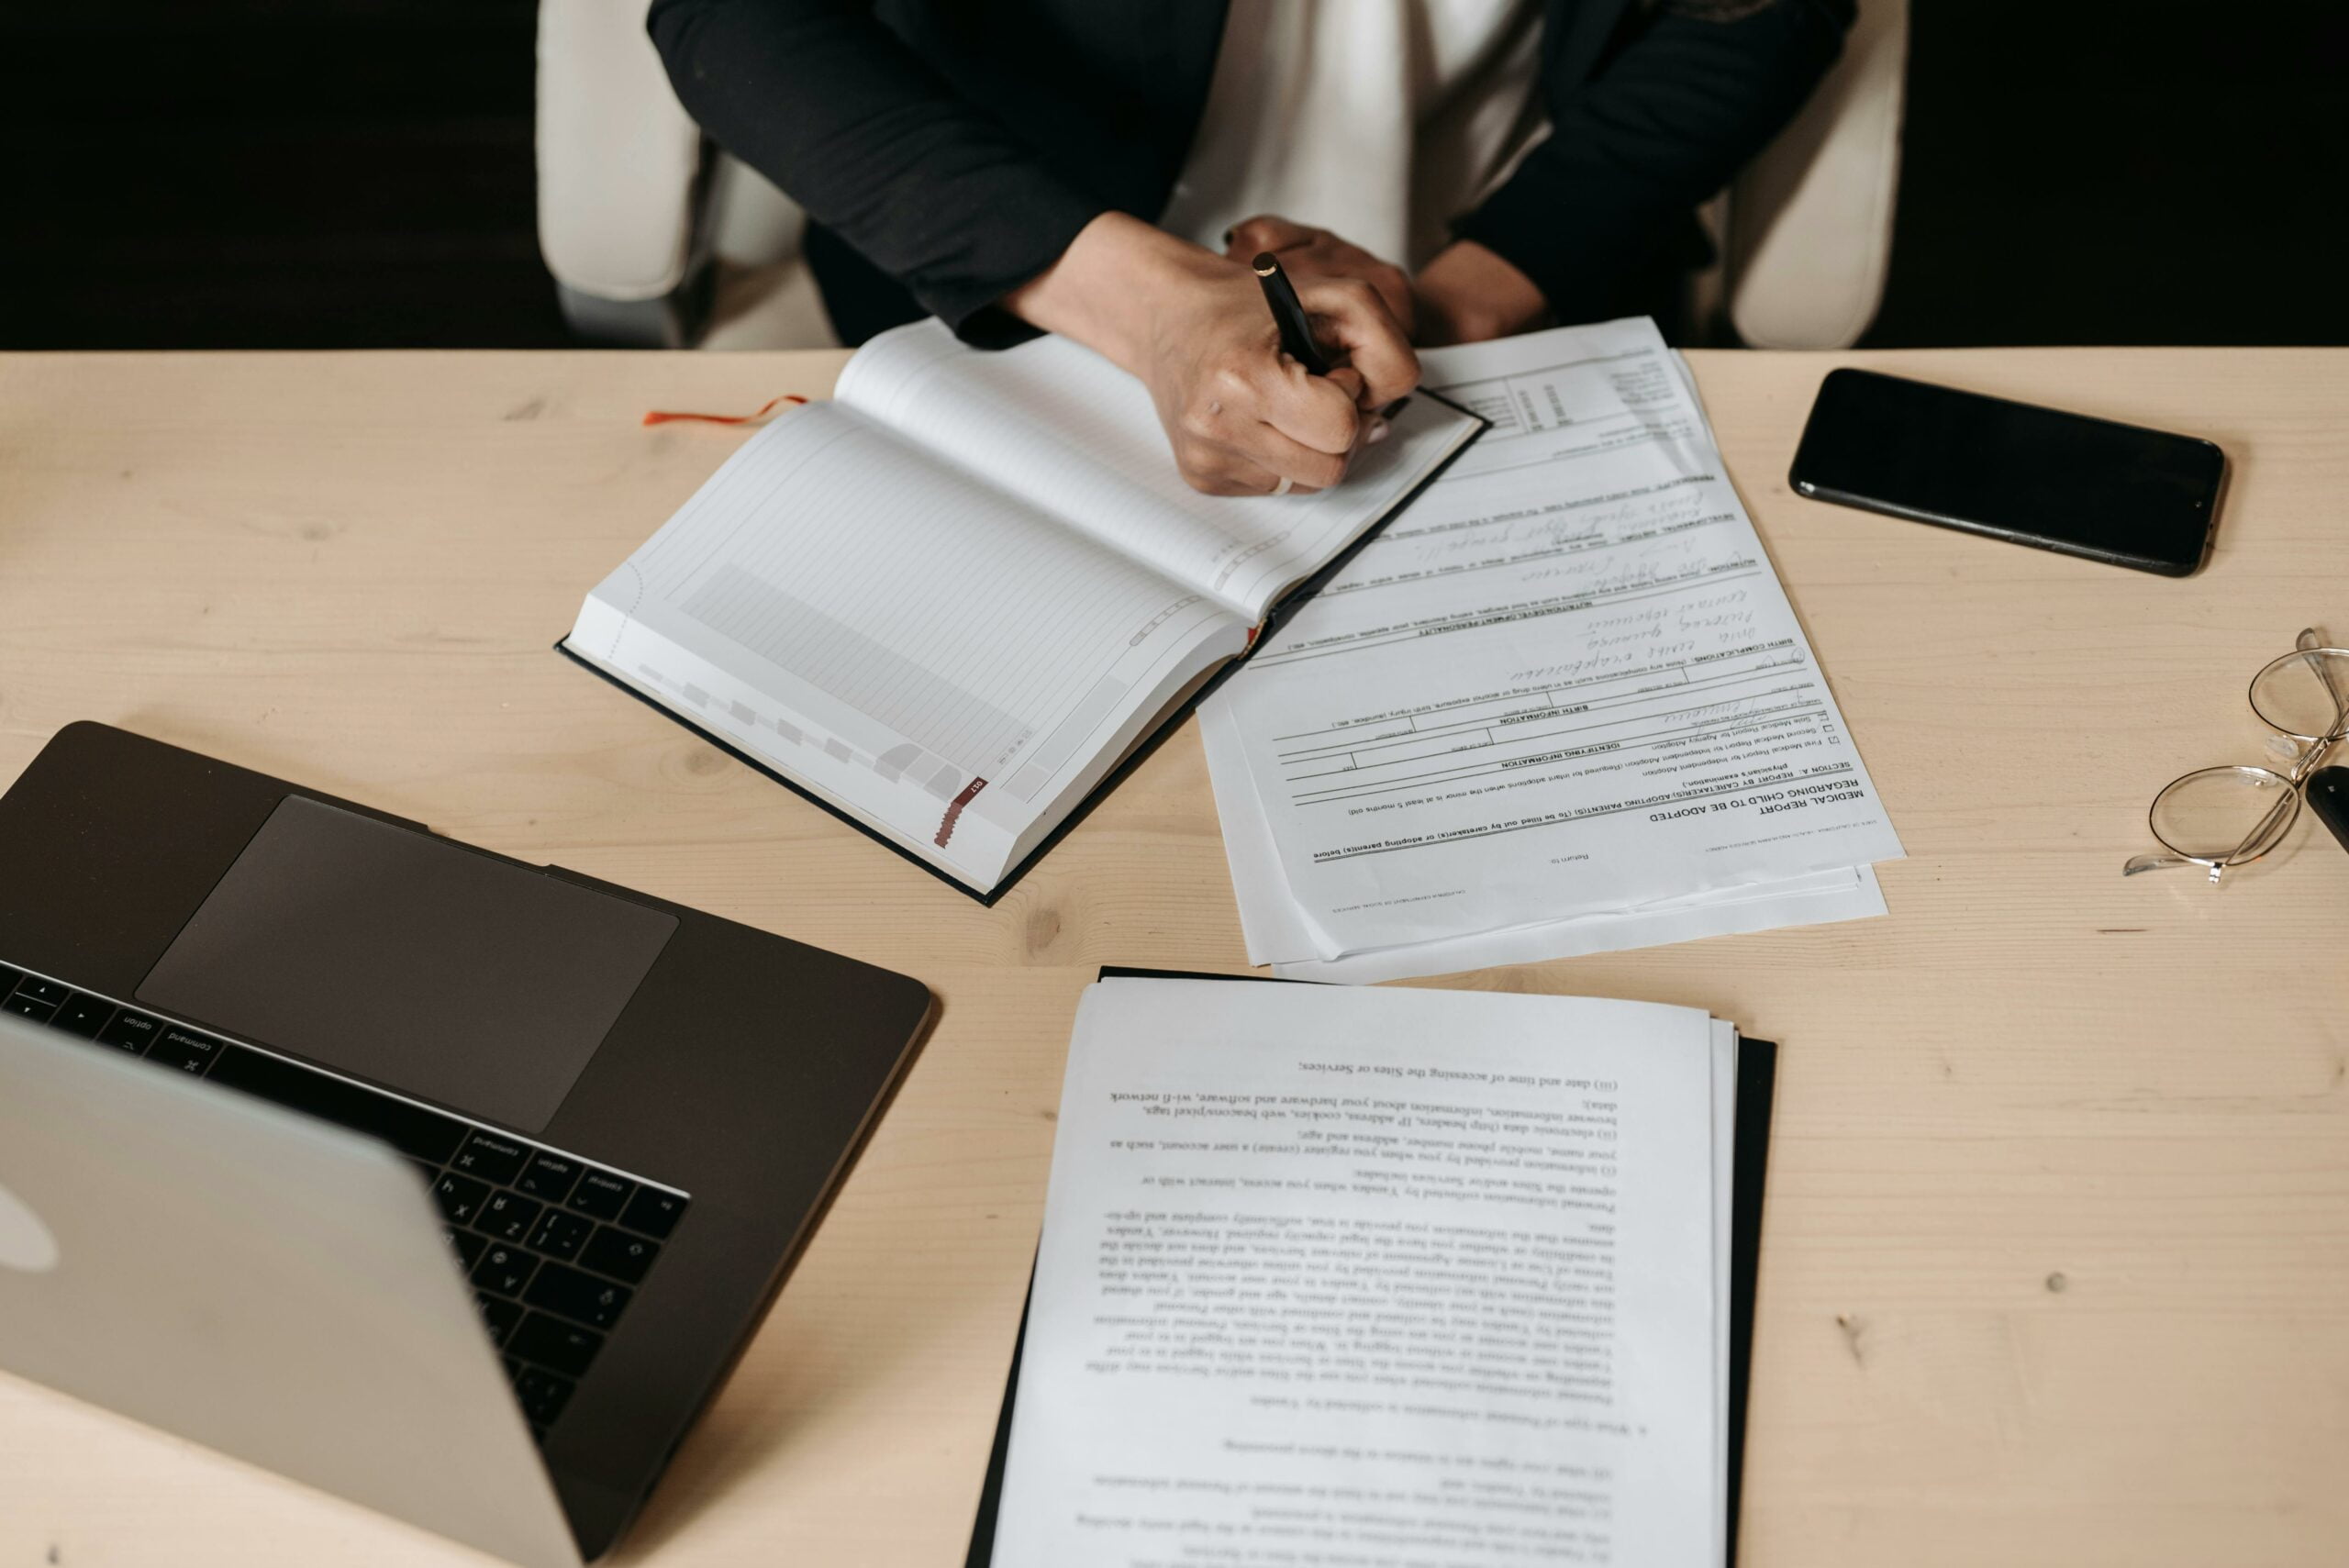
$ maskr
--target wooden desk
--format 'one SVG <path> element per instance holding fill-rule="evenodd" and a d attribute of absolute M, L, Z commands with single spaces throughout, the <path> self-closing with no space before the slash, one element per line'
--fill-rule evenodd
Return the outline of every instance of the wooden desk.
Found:
<path fill-rule="evenodd" d="M 1697 355 L 1707 406 L 1912 858 L 1882 870 L 1891 917 L 1489 973 L 1460 984 L 1651 998 L 1704 1006 L 1785 1043 L 1760 1296 L 1743 1540 L 1750 1568 L 2341 1563 L 2349 1552 L 2349 862 L 2305 820 L 2289 851 L 2216 892 L 2181 873 L 2121 881 L 2153 792 L 2191 765 L 2260 757 L 2244 684 L 2309 622 L 2349 637 L 2349 351 L 2065 351 L 1855 355 L 1860 362 L 2216 437 L 2236 464 L 2219 550 L 2202 577 L 2174 583 L 1798 501 L 1782 478 L 1824 357 Z M 12 778 L 61 724 L 94 717 L 359 798 L 522 858 L 551 861 L 919 975 L 944 996 L 942 1024 L 737 1377 L 689 1443 L 619 1560 L 676 1564 L 959 1565 L 1039 1221 L 1067 1027 L 1079 989 L 1103 962 L 1234 970 L 1245 963 L 1199 746 L 1179 735 L 996 909 L 985 912 L 551 654 L 583 593 L 689 494 L 740 437 L 708 426 L 637 427 L 647 406 L 733 409 L 828 387 L 838 356 L 542 354 L 0 357 L 0 779 Z M 0 1564 L 439 1564 L 467 1553 L 22 1383 L 0 1377 Z"/>

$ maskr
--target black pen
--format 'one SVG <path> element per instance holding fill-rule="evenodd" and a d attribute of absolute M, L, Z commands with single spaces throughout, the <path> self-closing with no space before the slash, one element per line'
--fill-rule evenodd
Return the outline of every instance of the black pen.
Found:
<path fill-rule="evenodd" d="M 1287 276 L 1272 252 L 1260 252 L 1252 263 L 1279 332 L 1281 349 L 1314 375 L 1327 375 L 1332 368 L 1314 341 L 1307 315 Z"/>

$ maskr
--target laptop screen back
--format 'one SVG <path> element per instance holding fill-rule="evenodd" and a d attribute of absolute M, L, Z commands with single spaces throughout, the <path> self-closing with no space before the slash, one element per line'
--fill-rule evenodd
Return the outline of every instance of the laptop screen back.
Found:
<path fill-rule="evenodd" d="M 139 1001 L 526 1133 L 542 1131 L 678 925 L 674 916 L 296 795 L 280 805 L 138 988 Z"/>
<path fill-rule="evenodd" d="M 577 1568 L 579 1555 L 545 1468 L 421 1184 L 406 1161 L 340 1129 L 0 1014 L 0 1193 L 8 1194 L 14 1245 L 0 1256 L 0 1368 L 532 1568 Z M 39 1493 L 18 1486 L 15 1454 L 0 1498 L 7 1526 L 33 1525 Z M 240 1506 L 262 1500 L 250 1477 L 187 1472 L 188 1484 L 233 1489 Z M 235 1508 L 236 1529 L 263 1534 L 267 1522 Z M 44 1441 L 30 1406 L 17 1441 Z M 360 1536 L 347 1524 L 340 1561 L 359 1557 Z M 154 1505 L 124 1490 L 125 1506 Z"/>

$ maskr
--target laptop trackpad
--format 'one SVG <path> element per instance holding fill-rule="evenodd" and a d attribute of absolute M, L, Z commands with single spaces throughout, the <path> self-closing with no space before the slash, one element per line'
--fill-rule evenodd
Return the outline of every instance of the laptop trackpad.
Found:
<path fill-rule="evenodd" d="M 675 917 L 301 796 L 283 801 L 139 988 L 139 1001 L 527 1133 L 543 1129 L 677 926 Z"/>

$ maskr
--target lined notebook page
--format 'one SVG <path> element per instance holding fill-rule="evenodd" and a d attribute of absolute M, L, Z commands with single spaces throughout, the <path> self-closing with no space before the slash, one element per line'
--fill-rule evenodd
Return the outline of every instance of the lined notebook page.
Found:
<path fill-rule="evenodd" d="M 1128 719 L 1201 664 L 1241 645 L 1245 628 L 1215 604 L 994 492 L 840 406 L 818 405 L 782 418 L 753 436 L 662 529 L 592 593 L 569 645 L 909 839 L 985 885 L 1043 810 Z"/>
<path fill-rule="evenodd" d="M 1330 560 L 1475 431 L 1474 418 L 1418 397 L 1398 416 L 1390 439 L 1358 454 L 1344 484 L 1311 496 L 1212 497 L 1188 488 L 1177 473 L 1148 394 L 1141 383 L 1079 344 L 1050 336 L 996 353 L 971 350 L 933 319 L 896 329 L 867 343 L 843 373 L 835 395 L 918 443 L 1220 602 L 1254 625 L 1285 588 Z"/>

